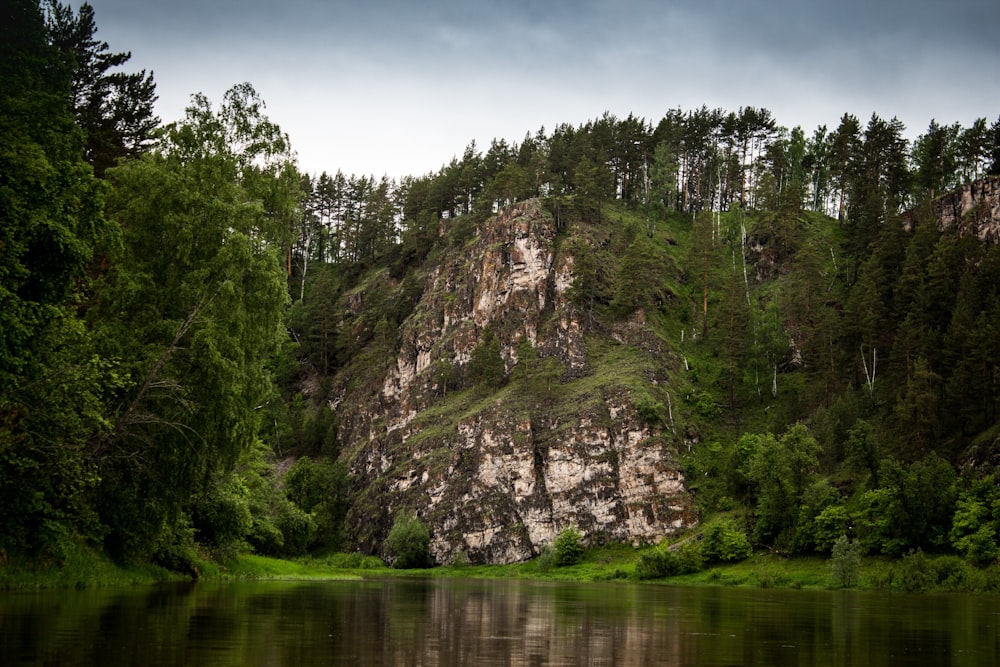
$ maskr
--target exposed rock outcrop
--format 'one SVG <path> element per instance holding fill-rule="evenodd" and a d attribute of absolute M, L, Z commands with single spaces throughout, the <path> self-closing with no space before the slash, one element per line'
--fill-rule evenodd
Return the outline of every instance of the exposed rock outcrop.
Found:
<path fill-rule="evenodd" d="M 676 457 L 676 439 L 670 431 L 655 428 L 640 414 L 635 393 L 668 392 L 671 355 L 654 335 L 643 329 L 641 313 L 610 333 L 606 344 L 625 346 L 642 362 L 631 376 L 626 368 L 599 378 L 588 352 L 580 316 L 568 295 L 573 281 L 573 256 L 558 253 L 555 223 L 537 200 L 507 208 L 481 225 L 477 237 L 443 254 L 444 260 L 428 270 L 422 298 L 399 330 L 401 343 L 382 378 L 335 378 L 341 442 L 356 483 L 355 503 L 348 517 L 348 534 L 357 535 L 360 548 L 376 552 L 398 510 L 413 509 L 432 530 L 432 554 L 438 562 L 448 562 L 461 553 L 472 562 L 511 563 L 536 556 L 564 528 L 574 524 L 587 538 L 649 543 L 696 521 Z M 506 375 L 522 369 L 520 379 L 494 391 L 449 390 L 448 375 L 462 375 L 488 331 L 498 340 Z M 528 349 L 536 356 L 534 370 L 519 355 Z M 363 308 L 364 294 L 352 295 L 351 308 Z"/>
<path fill-rule="evenodd" d="M 974 233 L 982 242 L 993 244 L 1000 243 L 1000 177 L 992 177 L 967 184 L 958 190 L 935 200 L 933 207 L 941 229 L 957 226 L 962 232 Z"/>
<path fill-rule="evenodd" d="M 936 219 L 941 230 L 956 228 L 963 234 L 973 234 L 983 242 L 989 244 L 1000 244 L 1000 177 L 994 176 L 966 184 L 952 192 L 937 198 L 931 204 L 933 217 Z M 904 216 L 904 226 L 909 232 L 913 223 L 913 214 Z"/>

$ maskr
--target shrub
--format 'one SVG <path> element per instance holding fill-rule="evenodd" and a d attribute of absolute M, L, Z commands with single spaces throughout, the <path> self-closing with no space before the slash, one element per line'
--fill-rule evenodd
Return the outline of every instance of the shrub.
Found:
<path fill-rule="evenodd" d="M 658 547 L 644 552 L 640 557 L 636 567 L 636 573 L 639 579 L 656 579 L 692 573 L 702 570 L 703 564 L 701 549 L 695 542 L 689 542 L 677 549 L 671 549 L 664 547 Z"/>
<path fill-rule="evenodd" d="M 556 538 L 553 546 L 555 554 L 555 564 L 558 566 L 564 566 L 576 564 L 582 561 L 584 553 L 584 549 L 582 543 L 582 536 L 578 530 L 574 527 L 570 527 L 561 531 Z"/>
<path fill-rule="evenodd" d="M 281 532 L 283 545 L 282 552 L 287 555 L 304 555 L 315 539 L 317 528 L 316 522 L 312 514 L 307 513 L 290 501 L 285 499 L 277 505 L 274 525 Z"/>
<path fill-rule="evenodd" d="M 399 569 L 407 569 L 428 567 L 431 563 L 429 550 L 430 540 L 429 529 L 413 514 L 403 514 L 398 515 L 387 538 L 383 544 L 383 549 L 392 567 Z"/>
<path fill-rule="evenodd" d="M 302 457 L 292 466 L 285 477 L 285 490 L 287 497 L 303 511 L 312 515 L 316 526 L 316 531 L 308 547 L 322 546 L 335 547 L 339 545 L 344 517 L 346 513 L 347 471 L 343 464 L 326 460 L 314 461 L 306 457 Z"/>
<path fill-rule="evenodd" d="M 198 541 L 207 546 L 216 550 L 224 558 L 234 555 L 244 544 L 245 537 L 251 532 L 253 524 L 249 500 L 249 491 L 238 477 L 230 477 L 224 481 L 214 484 L 203 494 L 196 499 L 191 510 L 191 517 Z"/>
<path fill-rule="evenodd" d="M 639 579 L 658 579 L 679 574 L 680 566 L 677 554 L 665 548 L 658 547 L 641 554 L 636 566 L 636 573 Z"/>
<path fill-rule="evenodd" d="M 933 567 L 935 572 L 937 586 L 941 589 L 954 592 L 981 592 L 986 590 L 988 586 L 985 574 L 954 554 L 937 557 L 933 562 Z"/>
<path fill-rule="evenodd" d="M 547 572 L 556 565 L 556 555 L 554 549 L 549 546 L 545 546 L 542 550 L 535 562 L 536 571 L 543 573 Z"/>
<path fill-rule="evenodd" d="M 740 529 L 732 519 L 722 519 L 709 524 L 705 530 L 701 548 L 701 556 L 708 562 L 737 562 L 747 558 L 752 554 L 752 549 L 744 531 Z"/>
<path fill-rule="evenodd" d="M 922 550 L 918 549 L 905 555 L 894 572 L 894 582 L 902 589 L 909 592 L 917 592 L 930 590 L 936 582 L 936 573 L 932 564 Z"/>
<path fill-rule="evenodd" d="M 704 559 L 702 550 L 698 543 L 692 541 L 684 544 L 677 550 L 679 565 L 679 570 L 678 574 L 688 574 L 700 571 L 704 568 Z"/>
<path fill-rule="evenodd" d="M 834 585 L 845 588 L 856 585 L 860 579 L 861 557 L 862 548 L 860 544 L 849 541 L 847 537 L 843 535 L 833 543 L 831 559 L 829 565 Z"/>

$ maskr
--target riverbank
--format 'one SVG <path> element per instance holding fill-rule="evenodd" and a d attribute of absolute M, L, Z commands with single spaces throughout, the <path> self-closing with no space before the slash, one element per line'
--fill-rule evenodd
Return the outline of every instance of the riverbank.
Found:
<path fill-rule="evenodd" d="M 287 561 L 248 554 L 239 555 L 220 563 L 207 560 L 197 563 L 199 579 L 209 581 L 364 579 L 374 577 L 423 577 L 448 578 L 523 579 L 576 582 L 641 581 L 635 568 L 645 550 L 625 545 L 612 545 L 588 550 L 579 564 L 557 567 L 542 559 L 507 565 L 472 565 L 459 563 L 431 568 L 402 570 L 390 568 L 377 557 L 338 553 Z M 174 581 L 191 581 L 191 576 L 149 564 L 122 566 L 86 546 L 69 549 L 61 566 L 43 563 L 22 565 L 6 563 L 0 569 L 0 590 L 27 590 L 142 586 Z M 938 591 L 973 593 L 1000 593 L 1000 565 L 977 569 L 954 555 L 928 556 L 918 552 L 899 559 L 863 558 L 850 588 L 861 590 Z M 647 584 L 824 590 L 843 587 L 834 578 L 828 559 L 817 556 L 789 558 L 760 552 L 741 562 L 709 566 L 695 573 L 642 581 Z"/>

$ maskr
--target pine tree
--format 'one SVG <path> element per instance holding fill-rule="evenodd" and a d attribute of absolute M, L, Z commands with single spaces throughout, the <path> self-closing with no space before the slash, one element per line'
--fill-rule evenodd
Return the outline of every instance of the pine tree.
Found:
<path fill-rule="evenodd" d="M 70 104 L 79 126 L 83 129 L 86 139 L 85 155 L 99 177 L 122 157 L 136 157 L 148 148 L 152 140 L 152 132 L 159 124 L 159 119 L 154 115 L 153 106 L 157 98 L 152 72 L 126 73 L 116 70 L 131 58 L 130 52 L 111 53 L 107 43 L 96 39 L 97 29 L 94 8 L 87 3 L 82 4 L 76 16 L 70 6 L 63 5 L 56 0 L 46 0 L 48 12 L 48 32 L 51 43 L 59 50 L 65 63 L 73 71 Z"/>

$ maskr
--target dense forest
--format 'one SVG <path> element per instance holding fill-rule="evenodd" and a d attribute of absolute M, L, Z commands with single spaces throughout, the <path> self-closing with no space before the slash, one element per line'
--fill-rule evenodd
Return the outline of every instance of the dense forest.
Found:
<path fill-rule="evenodd" d="M 355 493 L 324 381 L 351 364 L 382 373 L 421 291 L 420 273 L 506 206 L 534 198 L 544 202 L 561 230 L 580 222 L 603 235 L 604 243 L 577 245 L 573 296 L 595 336 L 642 310 L 652 330 L 672 341 L 685 366 L 684 405 L 649 404 L 639 411 L 655 426 L 683 413 L 692 436 L 681 461 L 703 517 L 733 513 L 750 543 L 784 553 L 829 552 L 844 535 L 871 553 L 900 556 L 914 549 L 957 553 L 980 566 L 1000 557 L 1000 486 L 994 474 L 1000 443 L 1000 245 L 963 224 L 941 225 L 935 203 L 956 189 L 1000 176 L 1000 120 L 948 125 L 934 121 L 912 142 L 899 120 L 845 114 L 830 127 L 786 129 L 764 108 L 669 110 L 657 121 L 605 114 L 590 122 L 528 132 L 520 143 L 496 139 L 484 150 L 472 143 L 435 173 L 401 178 L 300 173 L 290 143 L 250 84 L 235 85 L 219 104 L 195 94 L 184 118 L 164 125 L 154 114 L 155 86 L 151 72 L 124 72 L 129 56 L 98 40 L 94 10 L 32 0 L 5 2 L 0 34 L 0 561 L 60 562 L 69 544 L 89 544 L 123 562 L 150 561 L 181 570 L 206 554 L 219 558 L 244 549 L 283 557 L 354 545 L 343 524 Z M 485 391 L 506 381 L 495 353 L 460 368 L 442 368 L 442 391 Z M 345 300 L 376 271 L 388 276 L 393 289 L 349 317 Z"/>

